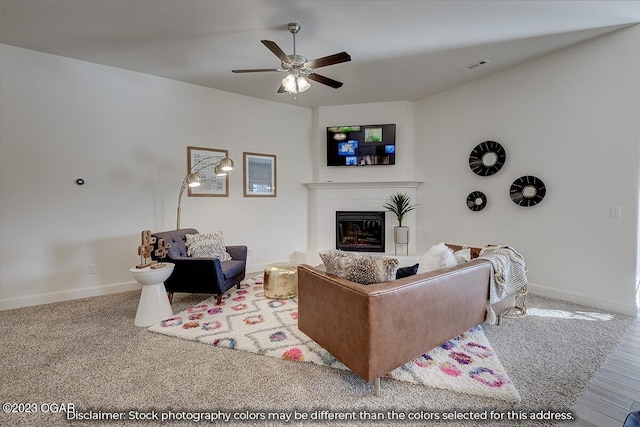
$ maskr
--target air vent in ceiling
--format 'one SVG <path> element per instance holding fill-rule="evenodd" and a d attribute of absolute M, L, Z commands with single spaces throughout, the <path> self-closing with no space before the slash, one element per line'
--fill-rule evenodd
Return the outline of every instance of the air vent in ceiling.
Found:
<path fill-rule="evenodd" d="M 462 73 L 474 70 L 489 63 L 490 61 L 486 59 L 482 59 L 482 60 L 476 62 L 465 66 L 461 68 L 458 68 L 458 71 Z"/>

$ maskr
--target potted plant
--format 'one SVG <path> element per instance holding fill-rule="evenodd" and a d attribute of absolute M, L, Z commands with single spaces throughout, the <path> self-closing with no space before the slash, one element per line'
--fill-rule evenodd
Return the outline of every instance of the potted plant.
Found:
<path fill-rule="evenodd" d="M 394 227 L 394 244 L 408 244 L 409 228 L 410 227 L 402 226 L 402 222 L 405 214 L 415 209 L 417 205 L 413 204 L 410 196 L 406 193 L 402 193 L 398 192 L 390 196 L 389 202 L 382 206 L 394 214 L 398 221 L 398 226 Z"/>

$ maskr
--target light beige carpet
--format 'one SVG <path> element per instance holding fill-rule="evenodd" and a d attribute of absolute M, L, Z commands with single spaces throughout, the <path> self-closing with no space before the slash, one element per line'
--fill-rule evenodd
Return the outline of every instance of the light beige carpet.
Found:
<path fill-rule="evenodd" d="M 266 411 L 363 411 L 412 413 L 442 411 L 537 411 L 541 410 L 568 411 L 632 321 L 630 317 L 607 313 L 582 306 L 530 295 L 531 314 L 522 319 L 507 320 L 503 326 L 483 326 L 485 334 L 521 395 L 522 401 L 516 405 L 497 400 L 425 387 L 401 381 L 382 379 L 382 394 L 378 399 L 372 396 L 373 387 L 348 372 L 313 364 L 291 363 L 253 353 L 210 347 L 195 342 L 170 338 L 133 326 L 140 291 L 124 293 L 0 312 L 0 367 L 2 371 L 0 394 L 3 402 L 24 403 L 70 402 L 83 410 L 99 409 L 120 411 L 143 410 Z M 60 414 L 38 412 L 30 414 L 0 413 L 0 426 L 70 426 Z M 176 294 L 173 305 L 175 313 L 203 300 L 203 295 Z M 339 426 L 413 425 L 405 421 L 340 421 Z M 483 426 L 514 426 L 513 421 L 484 421 Z M 150 425 L 134 421 L 108 423 L 111 427 Z M 557 425 L 553 422 L 520 422 L 514 425 Z M 474 425 L 478 422 L 449 422 L 447 426 Z M 240 425 L 284 425 L 277 422 L 246 423 Z M 309 422 L 293 422 L 286 425 L 317 425 Z M 425 422 L 420 425 L 438 425 Z"/>

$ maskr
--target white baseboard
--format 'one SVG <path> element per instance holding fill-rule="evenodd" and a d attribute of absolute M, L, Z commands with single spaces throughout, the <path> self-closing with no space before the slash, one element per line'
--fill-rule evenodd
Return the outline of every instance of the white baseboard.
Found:
<path fill-rule="evenodd" d="M 605 299 L 586 296 L 578 293 L 550 288 L 545 286 L 528 283 L 527 288 L 529 293 L 583 305 L 634 317 L 638 317 L 638 308 L 635 304 L 629 305 L 624 305 L 617 302 Z"/>
<path fill-rule="evenodd" d="M 22 296 L 21 297 L 0 299 L 0 311 L 64 301 L 104 295 L 134 290 L 140 290 L 141 286 L 137 281 L 128 282 L 76 289 L 71 289 L 62 291 Z"/>
<path fill-rule="evenodd" d="M 252 276 L 259 273 L 264 272 L 265 268 L 272 263 L 261 263 L 257 264 L 247 265 L 246 269 L 245 278 Z"/>

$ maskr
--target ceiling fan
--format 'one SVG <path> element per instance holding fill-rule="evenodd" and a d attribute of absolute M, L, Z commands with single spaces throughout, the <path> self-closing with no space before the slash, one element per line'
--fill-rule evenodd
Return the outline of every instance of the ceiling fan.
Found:
<path fill-rule="evenodd" d="M 329 86 L 336 89 L 341 87 L 343 83 L 315 73 L 313 69 L 350 61 L 351 57 L 348 53 L 342 52 L 312 60 L 308 60 L 303 56 L 296 54 L 296 50 L 295 37 L 301 28 L 298 23 L 288 23 L 288 30 L 293 34 L 293 55 L 287 55 L 275 42 L 268 40 L 260 40 L 264 45 L 281 60 L 281 68 L 249 69 L 232 70 L 233 73 L 270 72 L 276 71 L 279 72 L 283 71 L 287 72 L 287 76 L 282 79 L 281 85 L 277 92 L 299 93 L 308 90 L 311 85 L 307 79 Z"/>

